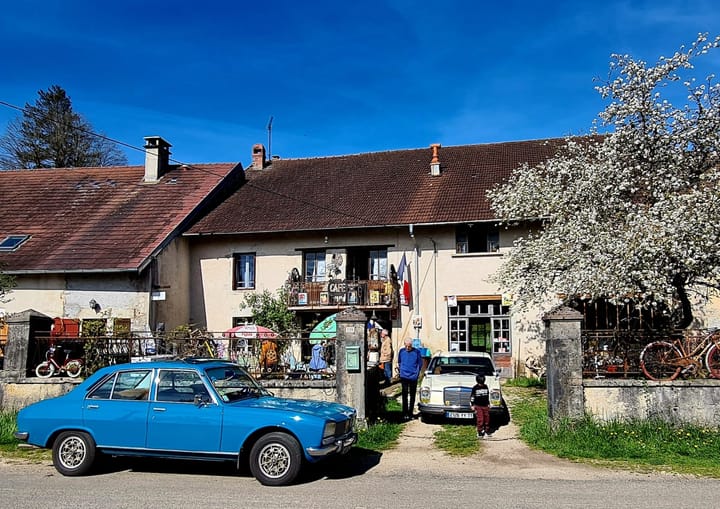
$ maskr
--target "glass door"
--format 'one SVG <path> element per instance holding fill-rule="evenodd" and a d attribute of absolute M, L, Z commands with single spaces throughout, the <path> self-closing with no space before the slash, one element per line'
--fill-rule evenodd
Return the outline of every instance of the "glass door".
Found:
<path fill-rule="evenodd" d="M 468 351 L 468 318 L 452 318 L 450 321 L 450 328 L 449 347 L 450 351 Z"/>

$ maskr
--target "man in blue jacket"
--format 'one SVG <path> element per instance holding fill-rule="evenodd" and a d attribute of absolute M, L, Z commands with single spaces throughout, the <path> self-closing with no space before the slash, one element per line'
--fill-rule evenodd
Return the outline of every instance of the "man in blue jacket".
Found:
<path fill-rule="evenodd" d="M 423 365 L 423 360 L 420 351 L 412 346 L 412 339 L 407 337 L 404 341 L 404 348 L 399 352 L 397 361 L 402 390 L 402 412 L 404 420 L 410 420 L 413 416 L 418 381 Z"/>

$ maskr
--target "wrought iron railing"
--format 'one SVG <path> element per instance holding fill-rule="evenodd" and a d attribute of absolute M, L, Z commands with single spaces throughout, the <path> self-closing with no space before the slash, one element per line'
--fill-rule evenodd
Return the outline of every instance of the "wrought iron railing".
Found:
<path fill-rule="evenodd" d="M 583 330 L 582 335 L 583 357 L 583 378 L 644 378 L 640 365 L 640 354 L 647 343 L 665 338 L 683 336 L 683 331 L 664 332 L 654 331 L 604 329 L 606 330 Z"/>
<path fill-rule="evenodd" d="M 268 379 L 303 380 L 334 379 L 336 361 L 335 340 L 318 341 L 305 338 L 285 338 L 279 337 L 269 340 L 250 338 L 224 338 L 220 334 L 204 333 L 185 337 L 130 335 L 123 337 L 106 336 L 90 337 L 36 337 L 31 343 L 29 351 L 28 376 L 34 376 L 34 368 L 45 359 L 45 354 L 50 346 L 59 346 L 65 351 L 71 351 L 73 357 L 83 359 L 86 367 L 85 376 L 106 365 L 147 360 L 195 357 L 207 357 L 228 359 L 241 365 L 257 378 Z"/>
<path fill-rule="evenodd" d="M 292 281 L 287 283 L 288 295 L 288 305 L 292 308 L 341 308 L 351 306 L 373 308 L 397 308 L 399 301 L 399 287 L 390 281 L 378 280 L 331 280 L 324 282 L 312 282 Z"/>

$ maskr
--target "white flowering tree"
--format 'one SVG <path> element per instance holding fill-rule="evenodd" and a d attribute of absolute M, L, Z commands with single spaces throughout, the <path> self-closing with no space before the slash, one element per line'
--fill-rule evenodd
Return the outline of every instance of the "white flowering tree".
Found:
<path fill-rule="evenodd" d="M 708 298 L 720 289 L 720 174 L 718 152 L 720 137 L 720 88 L 712 75 L 696 80 L 695 59 L 720 47 L 720 37 L 712 40 L 702 33 L 693 44 L 651 66 L 627 55 L 612 55 L 609 79 L 596 89 L 609 102 L 589 136 L 570 138 L 556 156 L 534 167 L 524 166 L 517 169 L 506 183 L 495 188 L 489 194 L 495 212 L 506 222 L 522 221 L 539 225 L 517 241 L 494 279 L 514 296 L 519 306 L 530 304 L 541 305 L 556 296 L 619 299 L 630 298 L 645 305 L 662 305 L 681 311 L 676 327 L 686 327 L 693 321 L 692 306 L 696 296 Z M 672 99 L 678 97 L 682 104 L 673 104 Z"/>

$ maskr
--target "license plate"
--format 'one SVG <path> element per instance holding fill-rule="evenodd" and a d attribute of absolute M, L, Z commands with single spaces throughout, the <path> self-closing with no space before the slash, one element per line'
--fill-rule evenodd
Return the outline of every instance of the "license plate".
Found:
<path fill-rule="evenodd" d="M 446 412 L 446 418 L 466 419 L 470 419 L 475 417 L 475 414 L 470 412 L 454 412 L 450 411 Z"/>

